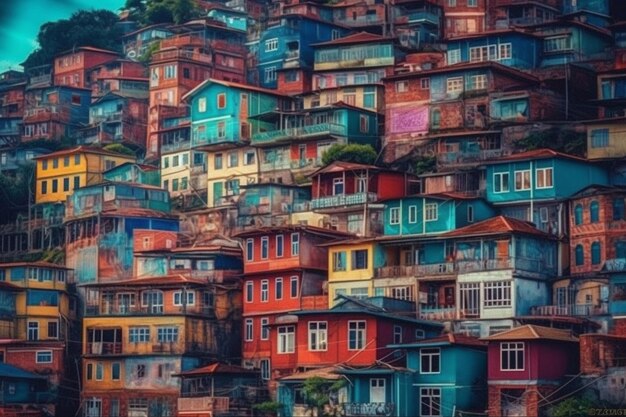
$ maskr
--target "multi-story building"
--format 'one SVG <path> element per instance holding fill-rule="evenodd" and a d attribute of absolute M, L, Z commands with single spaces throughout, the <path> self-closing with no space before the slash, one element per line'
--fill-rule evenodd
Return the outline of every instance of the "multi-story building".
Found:
<path fill-rule="evenodd" d="M 5 71 L 0 76 L 0 147 L 16 145 L 19 141 L 21 134 L 21 129 L 22 119 L 24 112 L 24 94 L 27 81 L 26 77 L 23 73 L 16 71 Z"/>
<path fill-rule="evenodd" d="M 55 56 L 54 61 L 54 86 L 69 86 L 77 88 L 90 88 L 92 80 L 87 76 L 90 69 L 101 64 L 116 60 L 120 57 L 117 52 L 86 46 L 81 46 L 69 51 L 66 51 Z"/>

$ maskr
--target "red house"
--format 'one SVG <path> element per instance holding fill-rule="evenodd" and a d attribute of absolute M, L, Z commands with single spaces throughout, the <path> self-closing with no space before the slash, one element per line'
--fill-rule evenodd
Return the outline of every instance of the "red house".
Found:
<path fill-rule="evenodd" d="M 81 88 L 90 88 L 90 83 L 87 79 L 87 71 L 91 68 L 106 62 L 113 61 L 119 57 L 118 53 L 111 51 L 92 47 L 84 46 L 60 54 L 55 57 L 54 64 L 54 85 L 63 85 Z"/>
<path fill-rule="evenodd" d="M 312 173 L 312 197 L 311 206 L 314 211 L 329 214 L 329 226 L 335 229 L 363 236 L 382 235 L 383 208 L 382 204 L 371 204 L 380 200 L 399 198 L 418 192 L 418 183 L 407 173 L 388 170 L 376 166 L 337 161 Z"/>
<path fill-rule="evenodd" d="M 279 315 L 306 309 L 326 309 L 328 305 L 328 297 L 323 295 L 327 274 L 327 249 L 318 245 L 339 239 L 345 239 L 351 235 L 333 230 L 307 226 L 290 226 L 262 228 L 241 233 L 235 236 L 244 240 L 243 315 L 243 339 L 242 354 L 244 368 L 260 368 L 263 379 L 270 379 L 270 360 L 272 344 L 270 337 L 270 326 L 275 324 Z"/>
<path fill-rule="evenodd" d="M 560 386 L 565 375 L 578 373 L 578 340 L 569 331 L 533 325 L 525 325 L 487 337 L 488 345 L 488 416 L 522 415 L 532 417 L 540 415 L 540 410 L 551 403 L 543 399 Z"/>

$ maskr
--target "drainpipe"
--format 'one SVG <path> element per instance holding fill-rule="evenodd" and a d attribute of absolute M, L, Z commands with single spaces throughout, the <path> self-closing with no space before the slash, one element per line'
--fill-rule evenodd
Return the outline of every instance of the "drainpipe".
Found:
<path fill-rule="evenodd" d="M 533 200 L 534 196 L 533 172 L 534 166 L 532 159 L 530 162 L 530 171 L 529 175 L 530 185 L 530 212 L 529 217 L 530 217 L 529 221 L 533 224 L 534 216 L 534 204 Z"/>

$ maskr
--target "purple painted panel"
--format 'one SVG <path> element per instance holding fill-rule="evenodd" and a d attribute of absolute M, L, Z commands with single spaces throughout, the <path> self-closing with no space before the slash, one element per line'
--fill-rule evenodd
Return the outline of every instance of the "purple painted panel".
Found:
<path fill-rule="evenodd" d="M 391 122 L 391 133 L 416 133 L 428 131 L 429 121 L 429 111 L 428 107 L 405 107 L 393 109 L 390 110 Z"/>

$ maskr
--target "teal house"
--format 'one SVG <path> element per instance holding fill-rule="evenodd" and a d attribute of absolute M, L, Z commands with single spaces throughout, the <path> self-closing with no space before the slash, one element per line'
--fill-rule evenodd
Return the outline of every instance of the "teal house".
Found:
<path fill-rule="evenodd" d="M 446 232 L 492 217 L 495 213 L 492 207 L 482 199 L 467 197 L 458 194 L 449 193 L 410 196 L 401 199 L 389 200 L 385 202 L 384 221 L 384 236 L 427 235 L 432 235 Z"/>
<path fill-rule="evenodd" d="M 34 405 L 32 406 L 47 404 L 53 401 L 53 395 L 48 386 L 47 378 L 14 366 L 4 363 L 0 363 L 0 383 L 2 394 L 2 403 L 4 406 L 9 405 Z"/>
<path fill-rule="evenodd" d="M 547 149 L 538 149 L 500 158 L 486 163 L 486 200 L 494 204 L 499 204 L 535 201 L 550 201 L 568 198 L 578 191 L 592 184 L 607 185 L 609 180 L 606 170 L 601 167 L 589 163 L 585 159 Z"/>
<path fill-rule="evenodd" d="M 103 177 L 105 181 L 118 182 L 124 182 L 135 183 L 160 187 L 160 172 L 157 167 L 150 165 L 128 162 L 114 167 L 104 172 Z"/>
<path fill-rule="evenodd" d="M 398 410 L 398 415 L 409 416 L 431 416 L 452 417 L 467 413 L 483 413 L 487 395 L 486 383 L 487 375 L 487 345 L 476 338 L 458 334 L 449 333 L 442 336 L 402 345 L 391 345 L 390 347 L 403 350 L 406 354 L 407 367 L 412 373 L 413 382 L 405 396 L 411 399 L 403 410 Z"/>
<path fill-rule="evenodd" d="M 248 142 L 251 136 L 257 133 L 275 129 L 273 125 L 261 119 L 251 119 L 250 117 L 255 115 L 289 107 L 290 102 L 279 94 L 273 91 L 242 84 L 211 79 L 207 79 L 192 90 L 183 97 L 191 107 L 191 148 L 204 147 L 215 145 L 235 145 Z"/>

